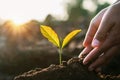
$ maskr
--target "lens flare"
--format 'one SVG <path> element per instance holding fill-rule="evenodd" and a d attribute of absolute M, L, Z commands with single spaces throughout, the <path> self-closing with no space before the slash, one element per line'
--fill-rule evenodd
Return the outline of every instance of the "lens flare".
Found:
<path fill-rule="evenodd" d="M 14 18 L 10 20 L 17 26 L 25 24 L 27 21 L 28 23 L 28 20 L 23 18 Z"/>

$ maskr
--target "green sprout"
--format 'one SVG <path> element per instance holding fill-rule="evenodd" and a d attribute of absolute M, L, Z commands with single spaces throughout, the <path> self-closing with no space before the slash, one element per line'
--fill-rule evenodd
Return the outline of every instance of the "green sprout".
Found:
<path fill-rule="evenodd" d="M 62 58 L 63 48 L 70 42 L 72 38 L 80 32 L 81 32 L 80 28 L 79 30 L 74 30 L 67 35 L 63 40 L 60 40 L 60 39 L 56 33 L 51 27 L 42 25 L 40 26 L 40 30 L 43 36 L 46 38 L 52 43 L 56 46 L 58 47 L 59 57 L 59 63 L 61 66 L 62 62 Z"/>

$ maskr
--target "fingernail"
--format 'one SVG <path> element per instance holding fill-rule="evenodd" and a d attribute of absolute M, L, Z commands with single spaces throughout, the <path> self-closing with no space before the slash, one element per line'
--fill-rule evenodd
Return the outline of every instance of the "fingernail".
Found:
<path fill-rule="evenodd" d="M 93 71 L 95 69 L 93 67 L 89 67 L 88 69 L 89 71 Z"/>
<path fill-rule="evenodd" d="M 92 46 L 94 47 L 98 47 L 100 43 L 99 40 L 95 39 L 92 41 Z"/>

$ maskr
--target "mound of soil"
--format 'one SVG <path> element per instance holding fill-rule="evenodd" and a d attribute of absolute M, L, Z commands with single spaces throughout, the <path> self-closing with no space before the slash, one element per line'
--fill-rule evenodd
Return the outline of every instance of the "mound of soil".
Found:
<path fill-rule="evenodd" d="M 98 75 L 93 72 L 88 71 L 87 67 L 83 65 L 82 64 L 82 60 L 79 58 L 72 58 L 69 60 L 67 61 L 69 62 L 63 61 L 63 64 L 61 65 L 54 65 L 54 64 L 49 66 L 49 67 L 43 69 L 39 68 L 38 68 L 34 70 L 32 70 L 28 72 L 26 72 L 21 75 L 15 77 L 14 80 L 101 80 L 101 79 Z"/>

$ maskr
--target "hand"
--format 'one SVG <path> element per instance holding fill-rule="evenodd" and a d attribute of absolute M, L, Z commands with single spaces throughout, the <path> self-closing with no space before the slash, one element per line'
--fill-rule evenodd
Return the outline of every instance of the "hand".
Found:
<path fill-rule="evenodd" d="M 86 47 L 80 54 L 79 57 L 82 57 L 88 54 L 93 48 L 91 45 L 91 43 L 96 32 L 97 31 L 100 24 L 102 18 L 107 9 L 108 8 L 106 8 L 102 10 L 91 20 L 89 28 L 86 35 L 85 39 L 83 43 L 83 46 Z"/>
<path fill-rule="evenodd" d="M 91 51 L 90 49 L 89 54 L 87 55 L 83 61 L 84 64 L 86 64 L 92 61 L 94 61 L 90 64 L 89 69 L 90 70 L 97 69 L 103 65 L 104 65 L 109 62 L 112 58 L 112 57 L 116 55 L 116 54 L 120 48 L 120 34 L 119 36 L 120 32 L 120 12 L 119 10 L 120 6 L 120 2 L 116 3 L 109 7 L 102 17 L 102 19 L 98 22 L 100 22 L 98 26 L 97 24 L 97 29 L 93 30 L 92 32 L 91 31 L 93 27 L 90 26 L 90 27 L 87 34 L 85 39 L 84 44 L 85 47 L 91 44 L 92 41 L 92 47 L 93 47 L 95 48 Z M 90 32 L 91 33 L 93 33 L 91 38 L 90 36 L 89 38 L 90 34 Z M 87 52 L 88 51 L 83 51 L 81 55 L 85 53 L 83 52 Z M 87 40 L 91 39 L 90 40 L 90 41 Z M 94 35 L 94 39 L 93 37 Z"/>

